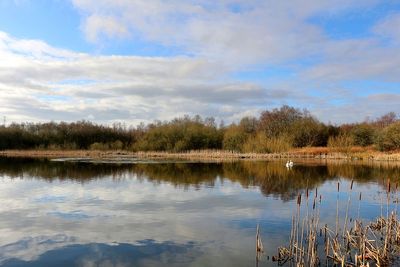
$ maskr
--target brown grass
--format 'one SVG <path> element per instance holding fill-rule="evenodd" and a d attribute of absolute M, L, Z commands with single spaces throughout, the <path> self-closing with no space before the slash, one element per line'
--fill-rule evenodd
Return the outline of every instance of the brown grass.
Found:
<path fill-rule="evenodd" d="M 28 150 L 8 150 L 0 151 L 0 156 L 13 157 L 46 158 L 105 158 L 109 159 L 128 158 L 159 159 L 185 159 L 208 160 L 268 159 L 316 159 L 331 160 L 333 159 L 359 161 L 400 161 L 400 151 L 384 152 L 377 151 L 370 147 L 365 148 L 359 147 L 352 147 L 349 153 L 338 152 L 331 148 L 323 147 L 308 147 L 304 148 L 293 149 L 287 152 L 275 153 L 239 153 L 230 151 L 218 150 L 204 150 L 190 151 L 178 153 L 164 152 L 137 152 L 117 150 Z"/>
<path fill-rule="evenodd" d="M 325 263 L 325 266 L 351 266 L 360 267 L 375 266 L 379 267 L 394 266 L 399 266 L 400 262 L 400 222 L 397 211 L 397 206 L 389 211 L 389 205 L 393 200 L 398 201 L 399 197 L 397 193 L 397 184 L 394 191 L 388 178 L 386 190 L 387 201 L 386 206 L 386 215 L 382 215 L 373 221 L 365 223 L 359 217 L 353 221 L 348 219 L 348 215 L 353 187 L 353 181 L 348 192 L 349 198 L 347 203 L 345 220 L 343 224 L 339 225 L 339 214 L 336 215 L 336 225 L 335 230 L 328 228 L 334 225 L 319 225 L 320 213 L 319 213 L 322 197 L 317 192 L 313 195 L 312 208 L 309 204 L 309 190 L 307 189 L 305 196 L 306 200 L 303 204 L 306 214 L 300 214 L 300 208 L 302 205 L 301 194 L 298 195 L 297 205 L 296 210 L 293 210 L 291 235 L 288 246 L 278 248 L 278 254 L 272 257 L 273 261 L 277 261 L 279 266 L 286 265 L 302 267 L 311 266 L 315 267 L 320 266 Z M 340 185 L 338 182 L 338 197 L 340 190 Z M 361 195 L 358 202 L 361 203 Z M 381 203 L 381 210 L 383 207 L 383 203 Z"/>
<path fill-rule="evenodd" d="M 39 158 L 101 158 L 109 156 L 114 156 L 120 153 L 116 151 L 108 151 L 86 150 L 5 150 L 0 152 L 0 156 L 9 157 L 16 157 Z"/>

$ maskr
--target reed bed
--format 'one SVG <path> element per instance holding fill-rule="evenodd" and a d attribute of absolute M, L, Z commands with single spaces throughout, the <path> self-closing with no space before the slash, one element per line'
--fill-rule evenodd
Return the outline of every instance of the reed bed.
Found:
<path fill-rule="evenodd" d="M 358 217 L 350 217 L 350 209 L 353 195 L 353 180 L 348 189 L 344 189 L 348 196 L 345 207 L 339 207 L 339 194 L 343 193 L 339 182 L 337 186 L 337 193 L 336 218 L 334 225 L 320 225 L 320 213 L 323 196 L 319 194 L 317 188 L 312 194 L 307 188 L 305 195 L 299 194 L 297 198 L 296 208 L 292 217 L 292 223 L 289 244 L 278 248 L 277 255 L 273 256 L 272 260 L 277 262 L 279 266 L 289 265 L 298 267 L 315 266 L 353 266 L 360 267 L 375 266 L 379 267 L 388 266 L 400 266 L 400 222 L 398 216 L 399 197 L 398 192 L 398 184 L 393 185 L 388 179 L 385 195 L 381 202 L 381 215 L 373 221 L 365 222 L 360 218 L 360 204 L 362 200 L 362 194 L 358 193 L 358 205 L 357 212 L 352 213 Z M 345 212 L 344 218 L 340 218 L 339 208 L 344 208 Z"/>
<path fill-rule="evenodd" d="M 393 162 L 400 161 L 400 152 L 387 153 L 374 151 L 359 152 L 357 149 L 349 153 L 339 152 L 322 147 L 308 148 L 294 149 L 287 152 L 273 153 L 242 153 L 233 151 L 221 150 L 195 150 L 180 152 L 149 151 L 143 152 L 136 152 L 125 150 L 6 150 L 0 151 L 0 156 L 13 157 L 44 158 L 70 158 L 75 157 L 103 159 L 108 158 L 118 159 L 120 157 L 146 159 L 168 159 L 213 160 L 217 160 L 221 161 L 226 160 L 255 159 L 263 160 L 278 159 L 302 159 L 335 160 L 356 161 L 371 162 L 369 161 L 382 162 Z"/>
<path fill-rule="evenodd" d="M 400 161 L 400 153 L 385 153 L 381 152 L 367 153 L 355 152 L 349 153 L 335 152 L 329 151 L 324 148 L 316 149 L 313 150 L 305 149 L 292 150 L 287 152 L 271 153 L 244 153 L 222 150 L 197 150 L 181 152 L 138 152 L 134 153 L 137 157 L 144 158 L 169 158 L 192 159 L 302 159 L 337 160 L 344 160 L 377 161 Z"/>

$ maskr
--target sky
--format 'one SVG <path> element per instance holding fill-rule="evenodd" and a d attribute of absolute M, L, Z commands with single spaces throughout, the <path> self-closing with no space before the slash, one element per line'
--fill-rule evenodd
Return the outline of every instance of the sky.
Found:
<path fill-rule="evenodd" d="M 258 116 L 261 111 L 287 105 L 306 109 L 323 122 L 337 124 L 372 119 L 392 111 L 400 115 L 400 0 L 296 0 L 286 1 L 264 0 L 21 0 L 0 0 L 0 117 L 5 116 L 7 122 L 28 122 L 89 120 L 96 123 L 109 124 L 123 122 L 132 125 L 155 120 L 167 120 L 185 115 L 214 116 L 218 121 L 235 122 L 244 116 Z"/>

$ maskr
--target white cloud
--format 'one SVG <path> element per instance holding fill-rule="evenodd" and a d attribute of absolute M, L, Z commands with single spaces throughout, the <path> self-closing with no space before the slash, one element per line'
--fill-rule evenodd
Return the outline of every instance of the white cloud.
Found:
<path fill-rule="evenodd" d="M 299 0 L 287 2 L 286 1 L 234 0 L 214 1 L 200 0 L 193 2 L 179 0 L 167 1 L 156 0 L 152 1 L 137 0 L 131 1 L 121 0 L 117 1 L 101 0 L 73 0 L 73 4 L 84 14 L 83 25 L 90 24 L 91 16 L 102 16 L 104 21 L 116 21 L 134 36 L 133 43 L 137 38 L 170 46 L 182 47 L 187 53 L 225 63 L 232 70 L 241 70 L 252 64 L 267 64 L 272 65 L 280 63 L 294 62 L 298 59 L 318 59 L 319 64 L 315 64 L 307 73 L 311 78 L 354 79 L 400 77 L 397 66 L 399 62 L 399 47 L 395 46 L 388 49 L 381 44 L 382 36 L 400 40 L 399 26 L 400 18 L 398 14 L 391 15 L 379 22 L 372 30 L 380 36 L 360 39 L 331 40 L 323 28 L 310 22 L 312 18 L 318 16 L 333 17 L 344 12 L 372 8 L 379 1 L 325 1 L 315 0 L 303 1 Z M 110 36 L 110 28 L 98 26 L 94 31 L 85 31 L 87 36 L 98 35 L 100 31 Z"/>
<path fill-rule="evenodd" d="M 332 105 L 327 101 L 319 103 L 313 110 L 314 114 L 319 118 L 323 118 L 327 121 L 336 122 L 359 122 L 367 119 L 373 119 L 386 113 L 391 110 L 399 113 L 400 94 L 372 94 L 367 96 L 351 96 L 349 97 L 339 105 Z"/>
<path fill-rule="evenodd" d="M 129 32 L 127 28 L 115 18 L 109 16 L 107 17 L 96 15 L 92 15 L 87 18 L 84 28 L 84 31 L 89 41 L 93 42 L 97 42 L 99 37 L 100 33 L 104 33 L 107 37 L 112 38 L 114 37 L 125 38 L 129 36 Z"/>
<path fill-rule="evenodd" d="M 91 40 L 102 31 L 106 36 L 119 33 L 121 28 L 130 31 L 134 37 L 158 43 L 180 47 L 190 53 L 236 64 L 268 63 L 274 63 L 284 60 L 318 54 L 319 45 L 327 40 L 321 28 L 307 21 L 310 17 L 323 14 L 332 15 L 337 12 L 351 8 L 368 6 L 377 1 L 323 1 L 318 0 L 304 1 L 299 0 L 293 1 L 227 0 L 219 1 L 200 0 L 194 1 L 175 0 L 169 1 L 155 0 L 151 1 L 139 0 L 130 1 L 124 0 L 113 1 L 105 0 L 72 0 L 73 4 L 84 14 L 83 24 L 86 36 Z M 92 16 L 101 17 L 104 24 L 97 27 L 90 27 Z M 108 23 L 121 25 L 118 27 L 108 27 Z"/>
<path fill-rule="evenodd" d="M 323 57 L 318 64 L 315 64 L 303 69 L 302 73 L 307 79 L 314 80 L 318 80 L 328 82 L 332 82 L 353 80 L 371 80 L 387 82 L 400 82 L 400 70 L 398 67 L 400 63 L 400 46 L 396 45 L 387 45 L 385 39 L 373 37 L 368 37 L 361 39 L 330 40 L 322 46 L 323 52 Z"/>
<path fill-rule="evenodd" d="M 100 122 L 110 122 L 114 120 L 122 120 L 135 123 L 157 119 L 170 119 L 177 115 L 203 113 L 205 109 L 216 113 L 210 115 L 218 116 L 218 105 L 241 106 L 233 110 L 228 116 L 233 116 L 234 113 L 243 111 L 248 105 L 260 103 L 263 99 L 274 95 L 274 91 L 268 91 L 256 84 L 230 81 L 223 78 L 227 70 L 217 62 L 211 62 L 203 58 L 179 57 L 163 58 L 159 57 L 115 56 L 95 56 L 58 49 L 40 41 L 20 40 L 0 32 L 0 54 L 3 59 L 0 63 L 0 113 L 6 115 L 11 120 L 67 120 L 67 121 L 93 117 Z M 202 111 L 196 108 L 202 106 Z"/>
<path fill-rule="evenodd" d="M 347 81 L 366 81 L 400 83 L 400 48 L 398 44 L 398 14 L 393 14 L 383 19 L 370 29 L 371 35 L 361 38 L 331 39 L 321 26 L 311 22 L 315 16 L 334 17 L 344 12 L 372 8 L 377 1 L 299 1 L 224 0 L 220 1 L 197 0 L 193 2 L 177 0 L 166 1 L 122 0 L 72 0 L 82 16 L 82 29 L 88 40 L 102 44 L 117 38 L 126 38 L 128 42 L 143 41 L 172 48 L 181 56 L 167 57 L 113 56 L 92 55 L 56 48 L 40 40 L 21 40 L 0 31 L 0 114 L 5 115 L 11 120 L 73 120 L 92 118 L 101 123 L 123 120 L 129 123 L 147 122 L 156 119 L 165 120 L 182 114 L 213 116 L 226 121 L 236 120 L 243 114 L 256 114 L 262 109 L 287 104 L 308 108 L 325 121 L 353 121 L 367 116 L 360 112 L 349 117 L 345 107 L 329 101 L 338 99 L 337 87 L 346 94 L 350 107 L 360 99 L 357 92 L 343 85 Z M 264 68 L 268 76 L 268 66 L 273 68 L 269 78 L 255 82 L 245 77 L 233 75 L 244 70 L 250 73 Z M 375 106 L 369 111 L 378 114 L 389 111 L 394 105 L 382 105 L 385 101 L 377 99 L 381 107 Z M 273 67 L 289 70 L 290 75 L 274 75 Z M 396 94 L 396 90 L 386 91 L 379 86 L 374 93 Z M 399 107 L 394 107 L 394 112 L 400 112 Z"/>
<path fill-rule="evenodd" d="M 400 42 L 400 13 L 395 13 L 388 16 L 382 20 L 376 25 L 374 26 L 373 31 L 377 34 L 390 39 L 390 41 L 395 41 L 398 45 Z"/>

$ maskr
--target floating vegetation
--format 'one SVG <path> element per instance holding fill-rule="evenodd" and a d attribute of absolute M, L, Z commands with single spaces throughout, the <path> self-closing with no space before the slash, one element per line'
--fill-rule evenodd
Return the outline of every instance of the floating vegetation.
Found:
<path fill-rule="evenodd" d="M 349 214 L 352 198 L 353 184 L 352 180 L 348 193 L 348 200 L 346 204 L 344 218 L 339 218 L 339 203 L 340 183 L 337 184 L 337 200 L 335 225 L 320 225 L 320 208 L 323 198 L 316 189 L 314 194 L 310 198 L 310 192 L 307 188 L 304 198 L 300 193 L 297 198 L 296 209 L 292 217 L 292 223 L 289 244 L 278 248 L 277 255 L 273 256 L 272 260 L 277 262 L 278 266 L 294 266 L 298 267 L 307 266 L 356 266 L 360 267 L 373 266 L 400 266 L 400 221 L 398 217 L 398 204 L 397 183 L 394 188 L 389 180 L 387 180 L 386 193 L 386 205 L 381 200 L 381 215 L 373 221 L 365 222 L 360 218 L 360 204 L 362 197 L 360 192 L 358 199 L 357 219 L 350 218 Z"/>

